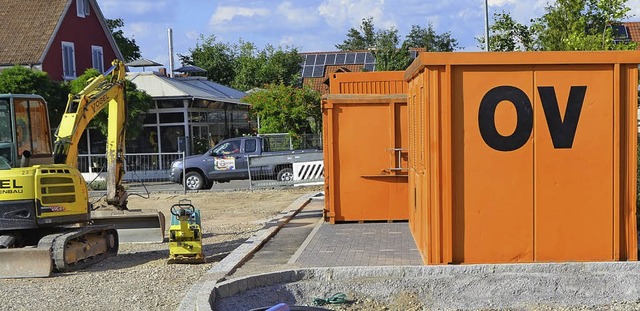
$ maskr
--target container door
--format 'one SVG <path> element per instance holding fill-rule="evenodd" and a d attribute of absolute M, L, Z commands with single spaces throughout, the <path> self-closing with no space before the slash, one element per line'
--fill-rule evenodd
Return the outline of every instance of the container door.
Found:
<path fill-rule="evenodd" d="M 392 121 L 388 104 L 370 104 L 358 105 L 350 104 L 348 105 L 335 105 L 333 110 L 335 121 L 333 131 L 335 145 L 334 150 L 334 166 L 335 186 L 338 190 L 334 201 L 337 221 L 366 220 L 388 220 L 389 184 L 389 179 L 397 178 L 390 174 L 384 175 L 384 170 L 388 168 L 390 155 L 389 149 L 393 134 Z"/>
<path fill-rule="evenodd" d="M 460 189 L 453 193 L 453 262 L 471 263 L 533 262 L 533 157 L 534 145 L 530 140 L 532 133 L 532 117 L 533 81 L 530 67 L 511 67 L 507 69 L 487 66 L 458 68 L 454 70 L 453 101 L 453 153 L 454 189 Z"/>
<path fill-rule="evenodd" d="M 614 111 L 619 111 L 621 107 L 614 107 L 612 65 L 593 65 L 588 67 L 575 68 L 564 66 L 538 68 L 535 75 L 536 86 L 535 121 L 535 163 L 535 245 L 536 261 L 596 260 L 613 260 L 614 186 Z"/>

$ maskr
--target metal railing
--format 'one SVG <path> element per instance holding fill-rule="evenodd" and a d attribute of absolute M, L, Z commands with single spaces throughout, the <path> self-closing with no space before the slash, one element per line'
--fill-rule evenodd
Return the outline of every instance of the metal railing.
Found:
<path fill-rule="evenodd" d="M 171 167 L 171 163 L 175 160 L 184 157 L 184 153 L 134 153 L 130 154 L 125 154 L 125 174 L 123 178 L 123 183 L 131 190 L 141 189 L 142 192 L 147 186 L 153 186 L 154 189 L 163 190 L 180 190 L 183 186 L 169 182 L 169 174 Z M 89 185 L 91 189 L 97 190 L 101 190 L 107 176 L 106 167 L 106 155 L 83 154 L 78 156 L 78 168 Z"/>
<path fill-rule="evenodd" d="M 310 151 L 312 152 L 286 154 L 274 156 L 260 156 L 248 158 L 246 170 L 250 179 L 244 180 L 234 180 L 223 183 L 214 183 L 211 190 L 248 190 L 289 186 L 322 184 L 324 180 L 324 170 L 321 151 Z M 185 172 L 182 173 L 183 183 L 175 183 L 170 181 L 171 164 L 174 160 L 184 158 L 184 153 L 134 153 L 125 155 L 125 174 L 122 182 L 130 193 L 164 191 L 187 192 L 184 180 Z M 79 155 L 78 167 L 92 190 L 103 190 L 106 185 L 106 155 Z"/>
<path fill-rule="evenodd" d="M 259 136 L 264 137 L 267 141 L 268 147 L 268 151 L 279 151 L 299 149 L 322 149 L 323 145 L 322 140 L 322 136 L 320 133 L 304 134 L 298 134 L 295 138 L 287 133 L 273 133 L 269 134 L 259 134 Z"/>
<path fill-rule="evenodd" d="M 323 163 L 323 155 L 321 151 L 311 151 L 309 152 L 284 154 L 280 155 L 254 156 L 248 158 L 248 170 L 250 189 L 257 188 L 288 186 L 302 184 L 322 183 L 324 180 L 324 166 L 317 163 Z"/>

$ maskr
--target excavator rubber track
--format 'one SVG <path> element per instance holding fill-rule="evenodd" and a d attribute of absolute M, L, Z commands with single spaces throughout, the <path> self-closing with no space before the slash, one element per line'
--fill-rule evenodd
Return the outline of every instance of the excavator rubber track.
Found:
<path fill-rule="evenodd" d="M 116 255 L 118 251 L 118 235 L 116 230 L 113 226 L 101 225 L 94 225 L 75 229 L 70 231 L 48 235 L 39 241 L 38 246 L 39 249 L 49 249 L 53 263 L 53 267 L 55 271 L 64 272 L 69 272 L 83 269 L 107 258 Z"/>
<path fill-rule="evenodd" d="M 80 270 L 117 254 L 118 248 L 118 235 L 115 227 L 107 225 L 94 225 L 85 227 L 69 228 L 63 231 L 44 236 L 38 242 L 37 247 L 32 246 L 28 247 L 0 249 L 0 278 L 24 278 L 49 277 L 53 271 L 66 272 Z"/>

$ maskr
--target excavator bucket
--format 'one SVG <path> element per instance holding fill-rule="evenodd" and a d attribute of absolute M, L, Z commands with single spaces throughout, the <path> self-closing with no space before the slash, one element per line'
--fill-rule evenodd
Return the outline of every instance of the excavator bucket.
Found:
<path fill-rule="evenodd" d="M 118 234 L 120 243 L 160 243 L 164 242 L 165 223 L 165 218 L 162 212 L 155 210 L 150 210 L 137 209 L 124 211 L 114 210 L 102 210 L 92 211 L 91 215 L 91 219 L 94 224 L 108 224 L 116 227 Z"/>
<path fill-rule="evenodd" d="M 24 278 L 49 277 L 53 267 L 50 249 L 33 248 L 14 248 L 0 249 L 0 278 Z"/>

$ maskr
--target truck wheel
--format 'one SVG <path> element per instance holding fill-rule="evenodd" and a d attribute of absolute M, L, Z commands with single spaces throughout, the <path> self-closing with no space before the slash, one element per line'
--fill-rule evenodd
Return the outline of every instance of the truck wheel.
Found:
<path fill-rule="evenodd" d="M 212 185 L 217 182 L 214 181 L 210 181 L 204 185 L 203 189 L 209 190 L 214 186 Z"/>
<path fill-rule="evenodd" d="M 203 188 L 205 184 L 205 181 L 203 177 L 197 172 L 193 171 L 186 174 L 185 183 L 187 189 L 190 190 L 199 190 Z"/>
<path fill-rule="evenodd" d="M 293 181 L 293 173 L 291 168 L 285 167 L 287 168 L 283 168 L 278 172 L 277 179 L 279 181 L 284 181 L 288 182 Z"/>

